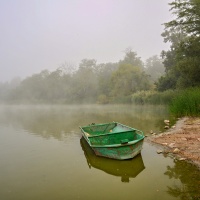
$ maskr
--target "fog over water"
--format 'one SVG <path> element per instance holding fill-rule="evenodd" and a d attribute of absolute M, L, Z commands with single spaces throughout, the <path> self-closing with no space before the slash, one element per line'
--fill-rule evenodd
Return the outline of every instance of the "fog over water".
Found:
<path fill-rule="evenodd" d="M 0 0 L 0 25 L 1 29 L 0 38 L 0 81 L 7 81 L 17 76 L 24 78 L 45 69 L 54 70 L 64 63 L 77 66 L 83 58 L 96 59 L 97 63 L 116 62 L 123 58 L 125 49 L 130 47 L 144 60 L 156 54 L 159 55 L 162 50 L 167 49 L 169 45 L 165 44 L 161 35 L 164 28 L 163 23 L 170 21 L 172 17 L 170 13 L 168 4 L 170 0 L 161 1 L 157 0 L 153 0 L 149 1 L 145 0 L 78 0 L 31 0 L 27 1 L 21 0 Z"/>

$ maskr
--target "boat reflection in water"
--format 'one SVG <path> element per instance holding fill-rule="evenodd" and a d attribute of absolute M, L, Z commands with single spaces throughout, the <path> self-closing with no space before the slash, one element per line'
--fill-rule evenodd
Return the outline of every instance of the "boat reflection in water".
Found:
<path fill-rule="evenodd" d="M 129 178 L 134 178 L 141 172 L 145 169 L 141 154 L 137 155 L 137 156 L 130 160 L 123 160 L 123 161 L 101 157 L 96 156 L 92 149 L 91 148 L 88 144 L 83 137 L 80 140 L 81 145 L 85 155 L 89 168 L 93 167 L 97 169 L 99 169 L 109 174 L 116 176 L 120 176 L 122 182 L 129 182 Z"/>

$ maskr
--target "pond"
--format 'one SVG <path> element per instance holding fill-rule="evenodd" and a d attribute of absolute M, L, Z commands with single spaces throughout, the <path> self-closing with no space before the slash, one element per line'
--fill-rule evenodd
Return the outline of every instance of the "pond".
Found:
<path fill-rule="evenodd" d="M 93 200 L 112 199 L 116 200 L 121 199 L 169 200 L 178 199 L 200 199 L 200 175 L 198 169 L 192 165 L 182 161 L 177 161 L 170 157 L 156 153 L 156 147 L 144 141 L 142 153 L 132 160 L 119 161 L 95 156 L 93 152 L 82 137 L 79 127 L 93 123 L 119 122 L 135 128 L 143 130 L 147 136 L 151 130 L 158 133 L 163 130 L 163 120 L 169 118 L 169 114 L 166 107 L 162 106 L 141 106 L 119 105 L 71 105 L 69 106 L 0 106 L 0 199 L 7 200 L 25 200 L 48 199 L 71 200 L 80 199 Z"/>

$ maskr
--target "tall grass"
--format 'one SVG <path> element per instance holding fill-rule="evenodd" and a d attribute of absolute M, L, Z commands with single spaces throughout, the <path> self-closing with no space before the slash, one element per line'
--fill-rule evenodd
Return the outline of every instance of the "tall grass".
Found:
<path fill-rule="evenodd" d="M 200 116 L 200 88 L 191 88 L 178 92 L 177 95 L 173 99 L 170 105 L 170 112 L 178 117 L 187 116 Z"/>
<path fill-rule="evenodd" d="M 131 99 L 132 103 L 137 104 L 151 104 L 156 105 L 161 104 L 169 105 L 176 94 L 177 93 L 173 90 L 168 90 L 164 92 L 150 91 L 140 91 L 133 94 Z"/>

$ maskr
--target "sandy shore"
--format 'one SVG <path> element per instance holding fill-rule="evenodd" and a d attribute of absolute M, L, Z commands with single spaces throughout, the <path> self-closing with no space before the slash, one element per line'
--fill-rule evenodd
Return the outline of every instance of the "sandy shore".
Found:
<path fill-rule="evenodd" d="M 147 140 L 148 141 L 158 145 L 158 148 L 157 153 L 172 153 L 180 160 L 186 160 L 189 162 L 193 163 L 199 167 L 200 167 L 200 118 L 196 118 L 186 117 L 178 120 L 175 126 L 167 131 L 163 133 L 156 135 L 148 137 Z"/>

